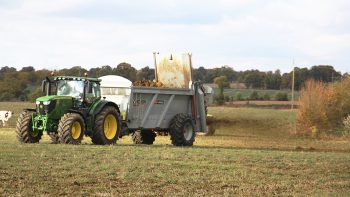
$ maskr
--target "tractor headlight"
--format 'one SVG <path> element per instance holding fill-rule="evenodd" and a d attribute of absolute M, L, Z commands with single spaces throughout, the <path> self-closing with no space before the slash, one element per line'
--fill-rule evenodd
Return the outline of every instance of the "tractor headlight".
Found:
<path fill-rule="evenodd" d="M 50 101 L 44 101 L 43 104 L 45 105 L 49 105 L 50 103 Z"/>
<path fill-rule="evenodd" d="M 39 105 L 40 103 L 40 101 L 36 101 L 36 105 Z"/>

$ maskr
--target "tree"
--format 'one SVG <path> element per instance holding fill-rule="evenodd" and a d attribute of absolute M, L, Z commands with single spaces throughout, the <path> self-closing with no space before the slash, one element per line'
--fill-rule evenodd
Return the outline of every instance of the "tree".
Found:
<path fill-rule="evenodd" d="M 324 82 L 330 82 L 337 81 L 341 79 L 341 75 L 340 73 L 335 71 L 333 67 L 334 66 L 326 65 L 317 65 L 319 66 L 315 66 L 311 67 L 310 74 L 311 77 L 316 80 Z"/>
<path fill-rule="evenodd" d="M 88 73 L 89 75 L 90 76 L 95 77 L 99 77 L 107 75 L 111 75 L 114 74 L 113 71 L 112 67 L 111 67 L 108 65 L 103 65 L 105 66 L 95 68 L 91 68 Z"/>
<path fill-rule="evenodd" d="M 224 88 L 229 87 L 229 83 L 226 77 L 227 76 L 218 76 L 220 77 L 216 77 L 214 80 L 214 83 L 218 86 L 219 90 L 219 94 L 222 95 L 223 95 L 223 92 Z"/>
<path fill-rule="evenodd" d="M 208 81 L 207 80 L 208 76 L 207 75 L 207 71 L 204 67 L 200 67 L 197 69 L 193 69 L 193 80 L 195 81 L 210 82 Z"/>
<path fill-rule="evenodd" d="M 83 68 L 80 66 L 74 66 L 74 67 L 67 69 L 60 69 L 62 70 L 58 71 L 58 75 L 76 76 L 84 76 L 85 73 L 89 73 L 88 72 L 85 68 Z"/>
<path fill-rule="evenodd" d="M 16 68 L 12 67 L 4 66 L 5 67 L 1 67 L 0 72 L 0 80 L 2 80 L 3 79 L 5 74 L 8 73 L 13 72 L 17 72 Z"/>
<path fill-rule="evenodd" d="M 249 70 L 244 73 L 244 82 L 247 87 L 252 88 L 262 88 L 264 86 L 264 82 L 265 74 L 257 70 Z"/>
<path fill-rule="evenodd" d="M 208 83 L 213 82 L 216 77 L 221 76 L 225 76 L 229 82 L 233 82 L 237 80 L 237 72 L 234 71 L 233 68 L 226 65 L 219 68 L 208 69 L 207 72 L 205 79 L 206 82 Z"/>
<path fill-rule="evenodd" d="M 265 80 L 264 78 L 265 88 L 268 89 L 280 89 L 282 80 L 282 77 L 280 73 L 280 70 L 276 70 L 274 73 L 271 71 L 267 72 L 266 75 Z"/>
<path fill-rule="evenodd" d="M 123 62 L 123 63 L 118 64 L 118 66 L 117 67 L 113 69 L 113 73 L 118 74 L 116 75 L 122 76 L 130 80 L 131 81 L 135 81 L 136 79 L 136 69 L 133 67 L 128 63 Z"/>
<path fill-rule="evenodd" d="M 35 73 L 36 77 L 36 81 L 33 83 L 36 85 L 41 85 L 42 80 L 44 80 L 46 76 L 50 76 L 50 75 L 52 71 L 45 69 L 41 69 L 43 70 L 37 70 Z"/>
<path fill-rule="evenodd" d="M 218 69 L 220 71 L 218 71 L 220 76 L 226 76 L 227 80 L 230 82 L 232 82 L 236 80 L 236 73 L 233 69 L 232 67 L 225 65 Z"/>
<path fill-rule="evenodd" d="M 152 69 L 147 66 L 138 71 L 137 72 L 136 76 L 137 80 L 153 80 L 155 77 L 155 73 L 154 69 Z"/>
<path fill-rule="evenodd" d="M 0 91 L 3 95 L 1 99 L 6 100 L 14 100 L 20 98 L 25 98 L 25 92 L 24 92 L 27 86 L 27 79 L 25 78 L 21 78 L 17 72 L 10 72 L 5 74 L 3 79 L 0 84 Z"/>
<path fill-rule="evenodd" d="M 308 69 L 309 68 L 300 68 L 296 67 L 295 70 L 295 88 L 296 90 L 300 90 L 303 85 L 310 77 L 310 73 Z M 292 72 L 291 71 L 290 76 L 292 76 Z"/>
<path fill-rule="evenodd" d="M 98 75 L 99 77 L 112 74 L 113 72 L 114 74 L 112 67 L 108 65 L 104 65 L 104 67 L 103 65 L 99 71 Z"/>
<path fill-rule="evenodd" d="M 292 86 L 292 75 L 288 73 L 284 73 L 281 78 L 281 89 L 290 89 Z"/>
<path fill-rule="evenodd" d="M 20 72 L 34 72 L 35 71 L 34 67 L 30 66 L 26 67 L 23 67 Z"/>
<path fill-rule="evenodd" d="M 217 100 L 216 98 L 218 104 L 221 105 L 223 104 L 225 100 L 224 96 L 223 91 L 225 87 L 229 87 L 229 82 L 227 80 L 226 76 L 219 76 L 214 79 L 214 83 L 217 84 L 217 85 L 219 89 L 219 94 L 217 98 Z"/>

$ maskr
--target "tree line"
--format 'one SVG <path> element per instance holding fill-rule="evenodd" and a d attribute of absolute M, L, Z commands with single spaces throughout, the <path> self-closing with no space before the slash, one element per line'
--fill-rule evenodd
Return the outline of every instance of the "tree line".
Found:
<path fill-rule="evenodd" d="M 275 90 L 286 89 L 290 89 L 292 85 L 292 77 L 293 71 L 286 73 L 282 74 L 280 70 L 263 72 L 258 70 L 235 71 L 232 67 L 226 66 L 219 67 L 221 68 L 205 69 L 204 67 L 200 67 L 194 70 L 194 78 L 202 81 L 206 83 L 213 83 L 214 79 L 219 76 L 225 76 L 227 80 L 231 83 L 243 83 L 247 88 L 262 89 L 271 89 Z M 343 77 L 348 75 L 348 73 L 342 74 L 334 69 L 333 66 L 327 65 L 320 65 L 316 66 L 312 66 L 310 69 L 305 67 L 303 68 L 295 67 L 294 71 L 295 81 L 295 88 L 299 91 L 305 81 L 309 79 L 313 79 L 327 83 L 340 80 Z"/>
<path fill-rule="evenodd" d="M 198 80 L 204 83 L 214 83 L 214 78 L 224 75 L 229 83 L 235 83 L 244 84 L 246 88 L 263 89 L 290 89 L 292 84 L 292 72 L 282 74 L 279 70 L 265 72 L 257 70 L 235 71 L 232 67 L 226 66 L 215 68 L 207 68 L 201 67 L 193 69 L 193 77 L 196 82 Z M 31 66 L 24 67 L 19 70 L 13 67 L 5 66 L 0 68 L 0 101 L 23 101 L 32 100 L 41 94 L 40 89 L 41 82 L 46 76 L 50 76 L 53 70 L 44 69 L 36 70 Z M 141 80 L 154 80 L 154 69 L 147 66 L 138 70 L 128 63 L 123 62 L 114 67 L 108 65 L 92 68 L 88 70 L 81 66 L 75 66 L 71 68 L 60 69 L 55 71 L 55 75 L 82 76 L 86 73 L 91 77 L 98 77 L 106 75 L 117 75 L 125 77 L 132 81 Z M 295 88 L 300 89 L 305 81 L 309 79 L 313 79 L 325 82 L 330 82 L 338 80 L 347 75 L 337 71 L 332 66 L 326 65 L 320 65 L 309 68 L 295 68 Z"/>

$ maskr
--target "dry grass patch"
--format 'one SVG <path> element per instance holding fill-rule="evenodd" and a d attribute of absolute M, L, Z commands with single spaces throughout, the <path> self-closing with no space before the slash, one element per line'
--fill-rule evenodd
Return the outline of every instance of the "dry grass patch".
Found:
<path fill-rule="evenodd" d="M 343 134 L 344 128 L 343 122 L 346 117 L 350 114 L 350 76 L 341 81 L 331 84 L 323 84 L 323 83 L 311 80 L 307 82 L 301 92 L 300 101 L 300 109 L 298 114 L 297 121 L 298 131 L 302 134 L 306 134 L 315 137 L 319 136 L 321 134 L 329 134 L 336 135 Z"/>

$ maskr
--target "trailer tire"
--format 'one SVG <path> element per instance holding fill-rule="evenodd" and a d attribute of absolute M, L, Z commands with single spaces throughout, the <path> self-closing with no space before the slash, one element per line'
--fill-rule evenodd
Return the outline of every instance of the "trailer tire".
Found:
<path fill-rule="evenodd" d="M 48 134 L 51 140 L 52 144 L 56 144 L 60 143 L 59 137 L 57 132 L 49 132 Z"/>
<path fill-rule="evenodd" d="M 58 135 L 60 143 L 69 144 L 80 144 L 82 140 L 85 133 L 85 125 L 84 120 L 80 114 L 76 113 L 65 113 L 61 118 L 58 125 Z"/>
<path fill-rule="evenodd" d="M 156 134 L 154 132 L 148 131 L 135 131 L 132 135 L 132 139 L 135 145 L 136 144 L 145 144 L 149 145 L 153 144 L 153 143 L 155 140 Z"/>
<path fill-rule="evenodd" d="M 116 108 L 112 106 L 105 106 L 97 116 L 96 116 L 92 138 L 92 142 L 95 144 L 104 145 L 111 145 L 115 144 L 118 139 L 120 133 L 121 125 L 120 116 Z"/>
<path fill-rule="evenodd" d="M 170 132 L 172 144 L 176 146 L 192 146 L 195 140 L 195 132 L 194 128 L 195 128 L 192 120 L 190 116 L 186 114 L 180 113 L 182 114 L 178 114 L 171 120 L 170 127 Z"/>
<path fill-rule="evenodd" d="M 32 127 L 32 116 L 33 112 L 27 111 L 23 111 L 20 115 L 17 121 L 16 126 L 17 139 L 21 142 L 24 143 L 38 143 L 41 139 L 43 133 L 41 132 L 33 132 Z"/>

